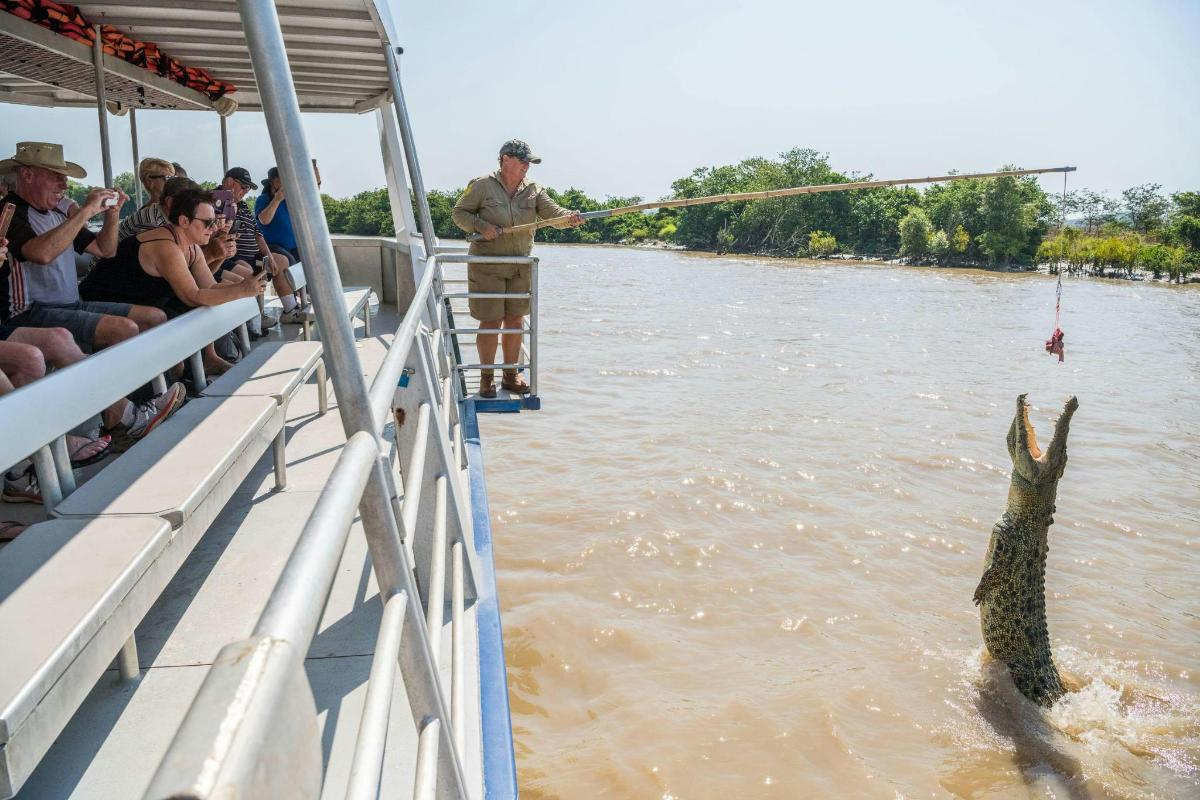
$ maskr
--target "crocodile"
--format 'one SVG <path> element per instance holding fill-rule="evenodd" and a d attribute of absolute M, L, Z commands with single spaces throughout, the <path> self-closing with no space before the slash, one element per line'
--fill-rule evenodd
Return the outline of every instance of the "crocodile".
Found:
<path fill-rule="evenodd" d="M 1048 544 L 1048 530 L 1053 521 L 1057 488 L 1067 460 L 1066 443 L 1070 421 L 1079 404 L 1074 396 L 1069 398 L 1055 426 L 1053 438 L 1044 452 L 1038 446 L 1036 433 L 1029 419 L 1025 393 L 1017 397 L 1016 412 L 1006 440 L 1013 467 L 1006 509 L 993 528 L 982 577 L 974 593 L 973 602 L 980 607 L 982 635 L 990 655 L 1006 665 L 1017 689 L 1028 699 L 1047 708 L 1065 694 L 1062 679 L 1052 657 L 1046 620 L 1044 584 Z"/>

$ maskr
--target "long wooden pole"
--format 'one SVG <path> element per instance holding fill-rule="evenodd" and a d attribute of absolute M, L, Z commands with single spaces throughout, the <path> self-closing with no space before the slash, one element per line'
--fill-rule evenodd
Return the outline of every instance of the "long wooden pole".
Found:
<path fill-rule="evenodd" d="M 749 201 L 821 193 L 885 187 L 899 185 L 933 183 L 946 181 L 1001 177 L 1010 177 L 1076 171 L 1076 166 L 957 174 L 884 180 L 863 181 L 794 187 L 788 188 L 657 201 L 582 213 L 584 220 L 598 219 L 655 209 L 684 207 L 725 202 Z M 561 224 L 570 217 L 558 217 L 499 229 L 501 234 L 528 231 Z M 468 239 L 477 240 L 482 237 L 475 235 Z"/>

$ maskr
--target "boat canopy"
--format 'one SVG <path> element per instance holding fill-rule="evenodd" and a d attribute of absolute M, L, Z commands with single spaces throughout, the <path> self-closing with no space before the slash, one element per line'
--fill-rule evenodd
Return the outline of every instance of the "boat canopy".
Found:
<path fill-rule="evenodd" d="M 276 4 L 292 77 L 302 111 L 356 113 L 371 111 L 389 98 L 389 77 L 384 48 L 397 42 L 390 0 L 288 0 Z M 228 0 L 121 0 L 110 3 L 82 3 L 77 8 L 92 26 L 112 26 L 137 41 L 150 42 L 186 66 L 204 69 L 214 78 L 237 86 L 231 95 L 240 110 L 263 110 L 237 2 Z M 0 13 L 0 102 L 52 107 L 95 107 L 97 91 L 93 48 L 9 13 Z M 113 56 L 104 56 L 105 99 L 131 109 L 214 110 L 214 102 L 205 94 Z"/>

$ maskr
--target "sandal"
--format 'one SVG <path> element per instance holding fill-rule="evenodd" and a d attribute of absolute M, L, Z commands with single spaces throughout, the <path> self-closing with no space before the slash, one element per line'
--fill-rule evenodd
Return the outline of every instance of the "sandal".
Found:
<path fill-rule="evenodd" d="M 67 442 L 70 453 L 70 462 L 73 468 L 85 467 L 99 462 L 112 455 L 111 446 L 111 437 L 107 435 L 102 435 L 95 438 L 76 436 L 67 436 Z"/>
<path fill-rule="evenodd" d="M 0 521 L 0 542 L 9 542 L 14 540 L 23 532 L 27 529 L 28 525 L 23 522 L 11 521 Z"/>

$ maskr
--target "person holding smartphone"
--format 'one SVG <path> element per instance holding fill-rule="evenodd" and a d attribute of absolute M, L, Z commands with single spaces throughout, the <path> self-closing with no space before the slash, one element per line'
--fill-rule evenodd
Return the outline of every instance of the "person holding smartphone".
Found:
<path fill-rule="evenodd" d="M 119 209 L 128 198 L 120 189 L 96 188 L 89 191 L 82 204 L 77 205 L 66 198 L 67 177 L 86 178 L 86 171 L 77 164 L 65 160 L 61 144 L 41 142 L 19 142 L 14 156 L 0 162 L 0 173 L 15 173 L 16 189 L 3 199 L 16 207 L 8 234 L 10 257 L 0 270 L 0 322 L 19 327 L 66 327 L 85 352 L 118 343 L 167 319 L 160 309 L 133 304 L 85 302 L 79 294 L 75 253 L 87 253 L 103 258 L 116 252 Z M 98 235 L 87 229 L 88 220 L 101 214 L 104 223 Z"/>

